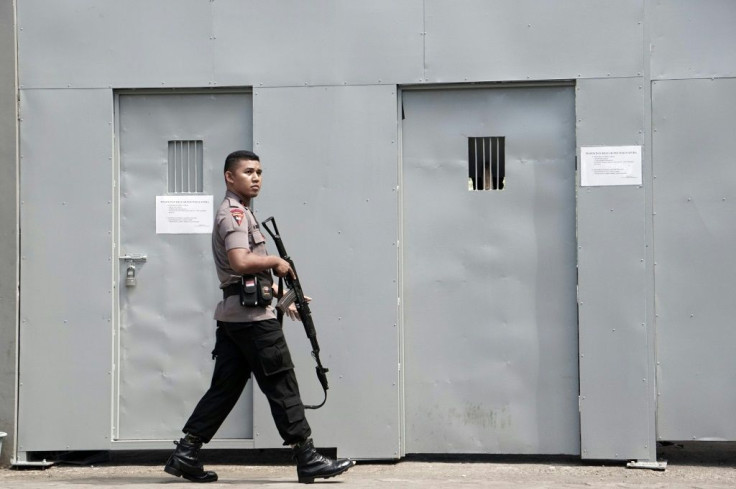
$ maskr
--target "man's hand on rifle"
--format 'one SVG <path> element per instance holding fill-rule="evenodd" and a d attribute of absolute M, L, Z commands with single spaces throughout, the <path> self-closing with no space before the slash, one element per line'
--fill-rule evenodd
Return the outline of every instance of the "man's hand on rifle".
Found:
<path fill-rule="evenodd" d="M 288 275 L 292 278 L 295 278 L 295 274 L 290 265 L 285 259 L 278 258 L 278 262 L 272 269 L 275 274 L 279 277 L 284 277 Z"/>
<path fill-rule="evenodd" d="M 286 315 L 293 321 L 301 321 L 298 311 L 296 307 L 296 302 L 292 302 L 285 310 L 283 309 L 285 315 Z M 274 296 L 279 297 L 279 288 L 277 284 L 273 284 L 272 287 Z M 305 301 L 309 303 L 312 299 L 308 296 L 304 296 Z M 289 291 L 285 290 L 283 296 Z"/>
<path fill-rule="evenodd" d="M 286 312 L 286 313 L 292 321 L 301 321 L 296 305 L 296 303 L 292 303 L 288 308 Z M 307 296 L 303 296 L 306 302 L 311 302 L 311 298 Z"/>

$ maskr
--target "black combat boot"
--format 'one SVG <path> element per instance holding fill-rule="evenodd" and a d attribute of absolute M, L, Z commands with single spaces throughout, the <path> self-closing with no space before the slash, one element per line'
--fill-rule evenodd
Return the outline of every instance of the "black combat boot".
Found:
<path fill-rule="evenodd" d="M 192 435 L 188 435 L 177 442 L 173 442 L 178 446 L 168 460 L 164 468 L 165 472 L 178 477 L 182 477 L 193 482 L 213 482 L 218 480 L 217 474 L 212 471 L 204 471 L 202 463 L 198 459 L 199 451 L 202 445 L 202 441 Z"/>
<path fill-rule="evenodd" d="M 338 459 L 334 460 L 319 454 L 315 449 L 311 438 L 294 447 L 294 454 L 297 464 L 298 481 L 301 483 L 313 483 L 315 478 L 328 478 L 336 476 L 346 471 L 355 465 L 355 462 L 349 459 Z"/>

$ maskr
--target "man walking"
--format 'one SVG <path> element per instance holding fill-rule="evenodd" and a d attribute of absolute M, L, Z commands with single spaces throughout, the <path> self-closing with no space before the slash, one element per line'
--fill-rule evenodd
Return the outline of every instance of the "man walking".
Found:
<path fill-rule="evenodd" d="M 317 452 L 310 437 L 311 429 L 306 419 L 290 354 L 279 322 L 271 305 L 273 286 L 272 272 L 281 277 L 293 273 L 289 263 L 279 257 L 267 254 L 265 238 L 251 209 L 251 202 L 262 189 L 262 170 L 259 156 L 249 151 L 236 151 L 227 156 L 224 169 L 226 195 L 216 214 L 212 237 L 212 247 L 215 263 L 224 298 L 217 306 L 214 317 L 217 321 L 216 344 L 213 354 L 216 358 L 211 386 L 199 402 L 183 429 L 184 435 L 163 469 L 168 473 L 196 482 L 212 482 L 218 480 L 215 472 L 205 471 L 198 457 L 201 446 L 211 440 L 239 398 L 252 373 L 268 400 L 274 421 L 285 444 L 293 447 L 299 482 L 310 483 L 316 478 L 329 478 L 343 473 L 355 464 L 353 460 L 327 458 Z M 244 306 L 240 299 L 243 275 L 245 282 L 253 292 Z"/>

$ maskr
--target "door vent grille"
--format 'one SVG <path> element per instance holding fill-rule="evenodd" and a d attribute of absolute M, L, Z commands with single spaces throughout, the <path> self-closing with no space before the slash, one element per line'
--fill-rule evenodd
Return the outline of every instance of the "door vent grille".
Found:
<path fill-rule="evenodd" d="M 503 190 L 505 182 L 505 137 L 468 137 L 468 190 Z"/>
<path fill-rule="evenodd" d="M 203 140 L 175 140 L 168 142 L 168 193 L 203 193 Z"/>

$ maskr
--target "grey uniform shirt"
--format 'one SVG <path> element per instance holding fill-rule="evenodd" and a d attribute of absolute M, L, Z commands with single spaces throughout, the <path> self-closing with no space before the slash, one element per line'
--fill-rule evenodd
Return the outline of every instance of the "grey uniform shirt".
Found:
<path fill-rule="evenodd" d="M 227 190 L 226 196 L 217 211 L 214 223 L 212 237 L 212 247 L 215 264 L 221 288 L 233 283 L 240 283 L 241 277 L 230 266 L 226 251 L 237 248 L 243 248 L 261 256 L 267 256 L 265 237 L 262 233 L 256 219 L 251 210 L 244 206 L 237 195 Z M 225 322 L 252 322 L 276 318 L 273 306 L 261 307 L 241 307 L 239 296 L 235 294 L 217 304 L 214 319 Z"/>

